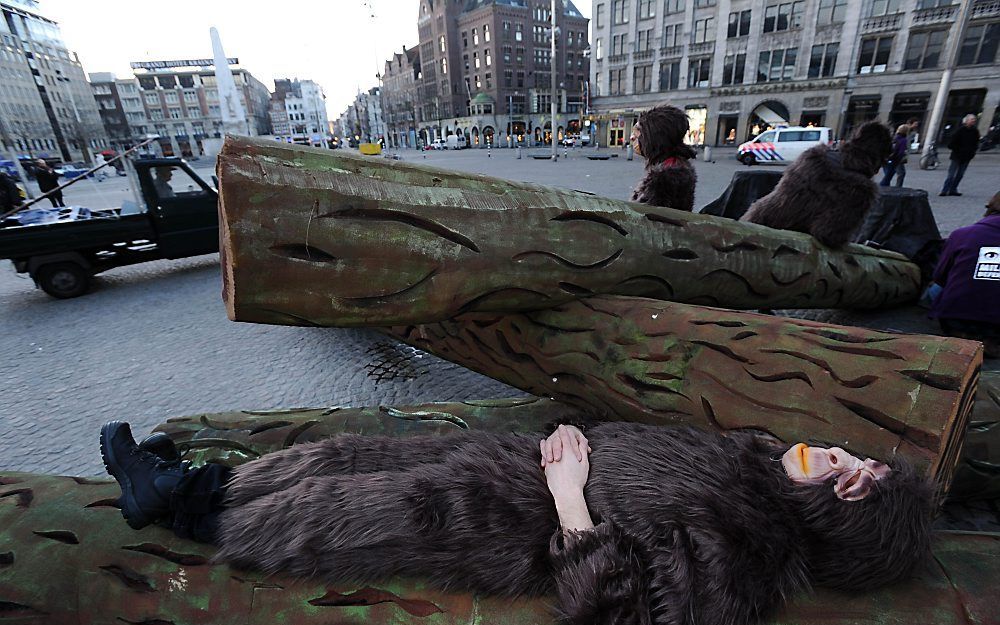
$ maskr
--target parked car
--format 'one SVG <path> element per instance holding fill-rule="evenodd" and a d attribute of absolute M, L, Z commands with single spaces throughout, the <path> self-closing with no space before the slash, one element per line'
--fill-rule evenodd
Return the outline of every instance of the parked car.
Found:
<path fill-rule="evenodd" d="M 574 147 L 577 142 L 577 138 L 570 136 L 565 136 L 559 143 L 566 147 Z"/>
<path fill-rule="evenodd" d="M 55 169 L 56 173 L 67 180 L 79 177 L 85 174 L 91 167 L 90 167 L 83 163 L 67 163 Z"/>
<path fill-rule="evenodd" d="M 447 149 L 447 144 L 440 139 L 435 139 L 430 145 L 430 150 L 443 150 Z"/>
<path fill-rule="evenodd" d="M 451 135 L 447 137 L 446 145 L 446 149 L 450 149 L 454 150 L 465 149 L 468 147 L 467 138 L 463 135 Z"/>
<path fill-rule="evenodd" d="M 579 135 L 579 140 L 581 146 L 588 147 L 591 143 L 591 138 L 590 134 L 583 133 Z"/>
<path fill-rule="evenodd" d="M 806 150 L 820 144 L 830 144 L 832 133 L 829 127 L 787 127 L 765 131 L 752 140 L 742 144 L 738 148 L 737 157 L 742 163 L 749 166 L 760 163 L 791 163 Z"/>

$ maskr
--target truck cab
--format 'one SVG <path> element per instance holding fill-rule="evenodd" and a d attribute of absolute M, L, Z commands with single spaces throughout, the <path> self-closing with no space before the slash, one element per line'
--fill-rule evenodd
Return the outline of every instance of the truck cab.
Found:
<path fill-rule="evenodd" d="M 115 267 L 162 259 L 175 259 L 218 252 L 218 190 L 200 178 L 182 158 L 144 158 L 129 162 L 126 171 L 135 197 L 114 208 L 73 210 L 37 208 L 6 220 L 0 226 L 0 259 L 10 259 L 18 273 L 28 273 L 39 288 L 55 298 L 72 298 L 86 293 L 93 276 Z"/>

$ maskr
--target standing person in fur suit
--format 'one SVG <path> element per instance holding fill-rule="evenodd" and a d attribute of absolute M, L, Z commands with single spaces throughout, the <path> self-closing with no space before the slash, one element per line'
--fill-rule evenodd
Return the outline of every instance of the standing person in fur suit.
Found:
<path fill-rule="evenodd" d="M 646 160 L 644 176 L 632 195 L 632 201 L 691 212 L 693 208 L 695 187 L 697 179 L 694 169 L 688 161 L 696 156 L 694 150 L 683 141 L 689 127 L 689 122 L 685 113 L 676 107 L 664 105 L 652 109 L 642 114 L 633 128 L 630 140 L 635 152 Z"/>
<path fill-rule="evenodd" d="M 396 576 L 422 577 L 438 587 L 509 596 L 556 593 L 560 621 L 577 625 L 739 625 L 757 622 L 792 593 L 810 586 L 866 590 L 906 578 L 929 553 L 930 490 L 909 467 L 858 459 L 842 449 L 781 445 L 749 433 L 718 434 L 689 429 L 622 423 L 603 423 L 583 432 L 565 425 L 540 442 L 536 435 L 467 431 L 448 436 L 399 438 L 346 435 L 269 454 L 233 470 L 216 464 L 190 470 L 177 460 L 164 460 L 135 442 L 126 423 L 111 422 L 101 430 L 101 450 L 107 468 L 122 487 L 121 512 L 135 529 L 156 521 L 172 525 L 177 533 L 217 543 L 217 559 L 265 571 L 365 582 Z"/>
<path fill-rule="evenodd" d="M 892 152 L 892 142 L 888 128 L 875 120 L 861 125 L 848 140 L 835 150 L 826 145 L 818 145 L 806 151 L 786 170 L 776 188 L 769 194 L 753 203 L 741 220 L 781 229 L 802 232 L 811 235 L 825 245 L 838 248 L 848 242 L 878 197 L 878 187 L 871 179 Z"/>

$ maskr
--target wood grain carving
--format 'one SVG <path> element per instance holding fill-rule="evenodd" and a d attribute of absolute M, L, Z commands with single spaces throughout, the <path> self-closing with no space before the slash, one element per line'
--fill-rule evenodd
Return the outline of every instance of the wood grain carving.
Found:
<path fill-rule="evenodd" d="M 395 327 L 389 331 L 409 343 L 534 394 L 554 398 L 603 418 L 670 424 L 689 424 L 722 430 L 749 428 L 768 432 L 787 442 L 800 440 L 840 446 L 860 454 L 882 459 L 902 455 L 947 485 L 959 453 L 982 359 L 979 343 L 928 336 L 895 334 L 636 298 L 601 296 L 567 303 L 550 310 L 515 314 L 469 314 L 441 323 Z"/>
<path fill-rule="evenodd" d="M 644 296 L 665 300 L 742 309 L 775 308 L 876 308 L 901 304 L 917 298 L 920 270 L 900 255 L 855 245 L 833 251 L 807 236 L 719 218 L 619 201 L 582 193 L 331 152 L 279 145 L 272 141 L 230 137 L 219 159 L 224 299 L 233 320 L 294 325 L 356 326 L 435 322 L 466 312 L 505 312 L 548 308 L 594 293 Z"/>

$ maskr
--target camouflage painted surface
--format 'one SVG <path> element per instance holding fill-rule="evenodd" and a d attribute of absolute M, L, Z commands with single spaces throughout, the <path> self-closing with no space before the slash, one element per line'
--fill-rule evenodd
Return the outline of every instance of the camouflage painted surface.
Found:
<path fill-rule="evenodd" d="M 37 625 L 176 625 L 202 623 L 225 625 L 260 623 L 401 625 L 405 624 L 450 625 L 484 623 L 503 625 L 533 625 L 551 622 L 548 598 L 514 600 L 441 592 L 417 581 L 394 580 L 366 585 L 292 579 L 279 575 L 264 576 L 211 562 L 213 548 L 176 538 L 170 531 L 155 526 L 137 532 L 129 529 L 111 503 L 119 492 L 111 481 L 6 473 L 0 474 L 0 622 Z M 995 597 L 1000 596 L 1000 535 L 939 533 L 932 565 L 912 582 L 874 593 L 845 595 L 827 591 L 798 597 L 772 621 L 776 624 L 910 624 L 917 623 L 994 625 L 1000 623 Z"/>
<path fill-rule="evenodd" d="M 287 146 L 266 140 L 228 137 L 218 162 L 224 295 L 231 320 L 293 325 L 374 326 L 441 321 L 466 311 L 501 312 L 542 309 L 597 292 L 630 295 L 732 308 L 878 308 L 906 303 L 918 297 L 919 268 L 900 255 L 851 244 L 838 251 L 824 247 L 809 236 L 721 218 L 608 199 L 589 194 L 375 159 L 366 159 L 334 151 Z"/>
<path fill-rule="evenodd" d="M 957 469 L 949 497 L 959 500 L 1000 499 L 1000 372 L 988 372 L 982 374 L 970 418 L 962 456 Z"/>
<path fill-rule="evenodd" d="M 816 441 L 880 459 L 902 455 L 944 485 L 949 482 L 958 457 L 983 356 L 980 343 L 932 336 L 897 334 L 636 298 L 600 296 L 561 305 L 556 309 L 518 314 L 470 314 L 442 323 L 392 328 L 392 333 L 409 343 L 538 396 L 550 397 L 602 418 L 665 424 L 687 424 L 717 430 L 748 428 L 766 431 L 787 442 Z"/>
<path fill-rule="evenodd" d="M 373 435 L 404 436 L 416 434 L 444 435 L 468 429 L 519 432 L 541 431 L 549 423 L 558 419 L 570 419 L 579 410 L 548 399 L 532 398 L 515 398 L 461 402 L 436 403 L 394 407 L 383 406 L 362 408 L 308 408 L 268 411 L 238 411 L 173 418 L 158 426 L 154 430 L 167 433 L 174 440 L 185 459 L 197 465 L 212 462 L 234 466 L 295 444 L 320 440 L 342 433 Z"/>

